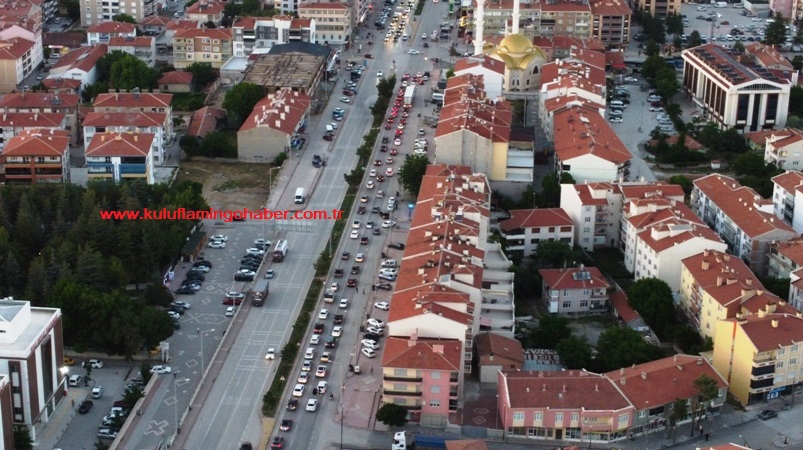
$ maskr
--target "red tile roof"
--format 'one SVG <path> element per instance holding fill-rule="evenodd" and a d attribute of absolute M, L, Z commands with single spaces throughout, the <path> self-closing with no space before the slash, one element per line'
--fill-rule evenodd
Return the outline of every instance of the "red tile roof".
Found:
<path fill-rule="evenodd" d="M 208 2 L 202 0 L 195 3 L 188 8 L 187 7 L 186 14 L 189 15 L 196 14 L 217 16 L 222 14 L 225 7 L 225 2 Z"/>
<path fill-rule="evenodd" d="M 671 247 L 696 239 L 702 239 L 707 240 L 711 243 L 722 243 L 722 241 L 716 233 L 705 225 L 691 221 L 684 217 L 673 216 L 656 224 L 649 225 L 647 229 L 638 233 L 637 236 L 649 247 L 657 253 L 659 253 Z"/>
<path fill-rule="evenodd" d="M 592 0 L 590 3 L 592 14 L 596 16 L 629 16 L 632 14 L 632 10 L 625 1 L 619 0 Z"/>
<path fill-rule="evenodd" d="M 561 12 L 568 13 L 566 12 L 582 13 L 586 12 L 590 13 L 590 8 L 588 4 L 585 4 L 567 1 L 562 1 L 558 0 L 553 2 L 541 2 L 539 3 L 541 11 L 556 12 Z"/>
<path fill-rule="evenodd" d="M 755 42 L 744 45 L 745 53 L 751 55 L 756 63 L 762 67 L 779 69 L 793 71 L 793 67 L 790 61 L 788 60 L 772 46 L 764 44 L 760 42 Z"/>
<path fill-rule="evenodd" d="M 108 127 L 117 127 L 121 126 L 138 127 L 161 127 L 164 125 L 167 113 L 149 112 L 90 112 L 84 117 L 83 126 Z"/>
<path fill-rule="evenodd" d="M 0 60 L 10 60 L 15 61 L 23 56 L 33 48 L 34 42 L 19 38 L 12 38 L 4 41 L 0 41 Z"/>
<path fill-rule="evenodd" d="M 749 296 L 755 295 L 756 291 L 762 291 L 764 287 L 759 280 L 741 259 L 716 250 L 707 250 L 703 252 L 686 258 L 681 261 L 682 266 L 688 271 L 697 285 L 715 301 L 728 310 L 727 318 L 734 317 L 741 309 L 741 303 Z"/>
<path fill-rule="evenodd" d="M 518 362 L 520 365 L 524 360 L 524 353 L 520 340 L 508 338 L 494 333 L 485 332 L 477 335 L 474 340 L 477 354 L 480 358 L 495 357 L 505 358 L 511 361 Z M 492 362 L 488 359 L 485 359 L 489 364 Z"/>
<path fill-rule="evenodd" d="M 553 120 L 555 152 L 560 161 L 565 162 L 584 155 L 593 155 L 618 165 L 631 160 L 631 154 L 603 117 L 598 114 L 585 113 L 577 106 L 572 108 L 556 113 Z"/>
<path fill-rule="evenodd" d="M 180 19 L 170 20 L 167 24 L 166 28 L 172 31 L 176 31 L 188 29 L 196 29 L 201 26 L 200 22 Z"/>
<path fill-rule="evenodd" d="M 148 16 L 142 19 L 139 23 L 139 25 L 155 26 L 159 26 L 166 27 L 170 20 L 168 17 L 161 16 L 157 15 L 151 15 L 153 16 Z"/>
<path fill-rule="evenodd" d="M 189 126 L 187 130 L 187 135 L 194 136 L 202 138 L 216 129 L 218 120 L 226 116 L 226 112 L 222 109 L 206 106 L 194 112 Z"/>
<path fill-rule="evenodd" d="M 130 34 L 135 33 L 136 25 L 129 23 L 109 21 L 111 22 L 102 22 L 91 26 L 87 29 L 87 33 L 114 34 Z"/>
<path fill-rule="evenodd" d="M 794 193 L 799 186 L 803 185 L 803 173 L 795 171 L 786 171 L 785 173 L 777 175 L 771 179 L 773 183 L 777 184 L 782 188 L 789 194 L 794 195 Z"/>
<path fill-rule="evenodd" d="M 461 131 L 471 132 L 494 142 L 510 142 L 510 128 L 512 120 L 512 112 L 510 103 L 503 100 L 497 101 L 487 98 L 482 84 L 484 77 L 479 75 L 467 74 L 450 78 L 444 94 L 444 102 L 435 134 L 436 138 Z"/>
<path fill-rule="evenodd" d="M 0 128 L 60 128 L 65 121 L 66 114 L 62 113 L 52 113 L 11 112 L 0 115 Z"/>
<path fill-rule="evenodd" d="M 7 1 L 0 5 L 0 16 L 5 17 L 5 16 L 16 17 L 33 17 L 37 12 L 41 10 L 41 6 L 36 3 L 22 0 L 13 2 Z"/>
<path fill-rule="evenodd" d="M 577 106 L 583 111 L 590 114 L 593 113 L 599 114 L 600 110 L 604 110 L 605 106 L 604 104 L 593 102 L 586 99 L 575 94 L 573 95 L 561 96 L 549 99 L 545 101 L 545 110 L 549 113 L 555 113 L 555 112 Z"/>
<path fill-rule="evenodd" d="M 500 228 L 505 231 L 509 231 L 524 228 L 551 227 L 573 226 L 573 221 L 563 209 L 559 208 L 544 208 L 541 209 L 510 210 L 510 218 L 499 223 Z"/>
<path fill-rule="evenodd" d="M 774 134 L 776 135 L 784 130 L 767 130 L 765 131 L 758 131 L 747 133 L 746 132 L 744 136 L 755 145 L 760 147 L 764 147 L 766 143 L 766 138 Z"/>
<path fill-rule="evenodd" d="M 381 366 L 387 368 L 404 368 L 443 371 L 459 371 L 461 366 L 462 342 L 457 340 L 421 339 L 388 337 L 385 343 Z"/>
<path fill-rule="evenodd" d="M 689 399 L 698 395 L 698 390 L 694 387 L 694 383 L 700 376 L 705 375 L 715 380 L 719 389 L 728 387 L 727 382 L 713 367 L 706 359 L 700 356 L 682 355 L 673 356 L 609 372 L 605 374 L 634 406 L 639 410 L 663 406 L 672 403 L 677 399 Z"/>
<path fill-rule="evenodd" d="M 631 307 L 628 302 L 628 298 L 626 292 L 622 290 L 617 290 L 609 295 L 609 300 L 612 306 L 616 311 L 621 319 L 627 324 L 635 321 L 641 318 L 638 312 Z"/>
<path fill-rule="evenodd" d="M 579 61 L 569 59 L 567 60 L 557 60 L 544 65 L 541 72 L 541 81 L 542 85 L 563 79 L 568 79 L 575 80 L 577 85 L 592 86 L 600 86 L 604 87 L 606 84 L 605 77 L 604 60 L 602 68 Z M 598 52 L 589 51 L 583 54 L 594 54 Z"/>
<path fill-rule="evenodd" d="M 128 156 L 137 157 L 145 157 L 150 153 L 154 135 L 150 133 L 96 133 L 93 137 L 89 145 L 86 150 L 86 157 L 124 157 Z"/>
<path fill-rule="evenodd" d="M 446 440 L 445 442 L 446 450 L 488 450 L 486 442 L 482 440 Z"/>
<path fill-rule="evenodd" d="M 803 318 L 788 314 L 768 314 L 764 315 L 758 314 L 743 317 L 739 319 L 728 319 L 727 322 L 734 323 L 743 330 L 745 334 L 751 341 L 755 347 L 757 352 L 766 352 L 776 350 L 783 347 L 788 346 L 795 342 L 799 342 L 803 341 Z"/>
<path fill-rule="evenodd" d="M 767 143 L 778 149 L 797 143 L 803 140 L 803 131 L 791 128 L 784 128 L 786 129 L 775 131 L 771 131 L 767 137 Z"/>
<path fill-rule="evenodd" d="M 154 42 L 154 37 L 145 36 L 129 37 L 115 36 L 110 38 L 108 43 L 109 47 L 151 47 Z"/>
<path fill-rule="evenodd" d="M 52 66 L 52 70 L 63 69 L 63 71 L 67 71 L 75 69 L 88 73 L 94 68 L 98 60 L 107 53 L 108 49 L 107 44 L 99 44 L 89 47 L 84 47 L 70 51 L 67 55 L 62 56 L 57 63 Z"/>
<path fill-rule="evenodd" d="M 491 71 L 495 72 L 500 75 L 504 75 L 505 70 L 504 63 L 487 55 L 483 55 L 481 62 L 475 57 L 458 59 L 455 63 L 454 68 L 455 73 L 472 68 L 480 66 Z"/>
<path fill-rule="evenodd" d="M 81 80 L 65 78 L 45 78 L 42 83 L 47 89 L 52 91 L 61 89 L 65 89 L 70 91 L 74 91 L 78 90 L 81 86 Z"/>
<path fill-rule="evenodd" d="M 311 27 L 312 23 L 311 19 L 298 18 L 294 18 L 291 22 L 291 29 L 300 29 L 307 28 Z"/>
<path fill-rule="evenodd" d="M 43 129 L 32 129 L 23 131 L 17 135 L 8 140 L 2 152 L 2 157 L 15 156 L 56 156 L 63 157 L 69 152 L 70 133 L 65 130 Z"/>
<path fill-rule="evenodd" d="M 685 193 L 680 185 L 670 184 L 666 182 L 657 181 L 651 182 L 632 184 L 619 183 L 615 185 L 617 190 L 621 193 L 625 202 L 635 199 L 648 199 L 654 197 L 663 197 L 681 202 L 685 199 Z"/>
<path fill-rule="evenodd" d="M 179 38 L 187 39 L 194 38 L 227 39 L 232 39 L 232 30 L 228 29 L 216 28 L 212 29 L 208 28 L 188 28 L 176 31 L 173 37 L 174 39 Z"/>
<path fill-rule="evenodd" d="M 241 28 L 245 30 L 249 30 L 253 31 L 256 26 L 257 18 L 253 17 L 237 17 L 233 23 L 231 28 Z"/>
<path fill-rule="evenodd" d="M 302 92 L 294 91 L 289 88 L 283 88 L 267 96 L 258 102 L 247 119 L 240 128 L 240 132 L 263 126 L 275 129 L 289 135 L 294 132 L 307 113 L 311 102 L 311 98 Z"/>
<path fill-rule="evenodd" d="M 579 268 L 553 269 L 540 269 L 539 272 L 544 282 L 550 290 L 575 290 L 580 289 L 607 288 L 611 286 L 610 284 L 596 267 L 583 267 Z"/>
<path fill-rule="evenodd" d="M 24 108 L 28 109 L 33 108 L 52 108 L 56 109 L 77 108 L 80 103 L 80 96 L 76 94 L 63 94 L 43 93 L 25 92 L 23 93 L 13 93 L 4 95 L 0 100 L 0 108 L 7 108 L 11 111 L 18 109 Z"/>
<path fill-rule="evenodd" d="M 163 74 L 163 75 L 158 81 L 158 85 L 188 85 L 192 83 L 193 76 L 191 72 L 177 71 L 171 71 Z"/>
<path fill-rule="evenodd" d="M 503 372 L 503 381 L 506 385 L 509 397 L 506 403 L 512 408 L 531 408 L 564 410 L 571 409 L 582 409 L 587 412 L 592 411 L 607 411 L 624 409 L 631 406 L 623 394 L 619 392 L 611 380 L 602 375 L 578 370 L 556 372 L 537 372 L 525 371 Z"/>
<path fill-rule="evenodd" d="M 803 238 L 792 239 L 792 240 L 776 242 L 772 246 L 780 255 L 790 260 L 798 267 L 803 267 Z"/>
<path fill-rule="evenodd" d="M 97 95 L 93 105 L 96 108 L 156 108 L 169 108 L 172 100 L 173 94 L 149 93 L 107 93 Z"/>
<path fill-rule="evenodd" d="M 298 6 L 299 9 L 335 9 L 346 10 L 348 9 L 348 5 L 342 3 L 336 2 L 329 3 L 304 3 Z"/>
<path fill-rule="evenodd" d="M 686 135 L 684 141 L 685 146 L 688 150 L 695 151 L 699 151 L 705 148 L 699 141 L 688 135 Z M 670 145 L 676 145 L 680 137 L 676 134 L 673 135 L 669 136 L 665 139 L 666 143 Z M 658 144 L 658 140 L 650 140 L 649 145 L 653 147 Z"/>

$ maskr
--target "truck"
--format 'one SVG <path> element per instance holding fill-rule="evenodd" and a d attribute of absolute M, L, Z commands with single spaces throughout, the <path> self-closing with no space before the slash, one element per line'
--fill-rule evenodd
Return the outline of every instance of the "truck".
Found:
<path fill-rule="evenodd" d="M 251 293 L 252 297 L 252 306 L 259 307 L 263 306 L 264 302 L 267 297 L 269 293 L 269 281 L 265 279 L 260 279 L 256 284 Z"/>
<path fill-rule="evenodd" d="M 412 104 L 414 94 L 415 90 L 415 85 L 410 85 L 412 86 L 408 86 L 405 90 L 404 97 L 404 107 L 410 107 Z"/>
<path fill-rule="evenodd" d="M 280 239 L 277 243 L 273 253 L 273 257 L 272 258 L 273 262 L 282 262 L 287 254 L 288 245 L 288 241 L 285 239 Z"/>

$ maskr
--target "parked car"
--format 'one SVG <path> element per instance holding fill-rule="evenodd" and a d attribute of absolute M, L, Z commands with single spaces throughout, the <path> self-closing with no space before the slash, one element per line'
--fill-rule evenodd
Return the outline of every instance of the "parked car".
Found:
<path fill-rule="evenodd" d="M 85 414 L 89 413 L 93 406 L 93 402 L 90 400 L 85 400 L 79 405 L 78 412 L 81 414 Z"/>

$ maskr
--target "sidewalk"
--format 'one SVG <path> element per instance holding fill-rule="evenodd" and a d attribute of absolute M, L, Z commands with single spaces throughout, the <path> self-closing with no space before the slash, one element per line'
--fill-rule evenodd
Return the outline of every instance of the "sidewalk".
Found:
<path fill-rule="evenodd" d="M 74 388 L 69 388 L 65 397 L 63 397 L 46 423 L 39 429 L 33 444 L 35 448 L 46 450 L 54 449 L 64 433 L 72 419 L 77 413 L 77 409 L 80 402 L 86 398 L 86 393 Z"/>

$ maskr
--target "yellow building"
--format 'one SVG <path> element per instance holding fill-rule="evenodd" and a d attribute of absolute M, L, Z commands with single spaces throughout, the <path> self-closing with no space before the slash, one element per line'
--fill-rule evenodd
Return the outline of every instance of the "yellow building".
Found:
<path fill-rule="evenodd" d="M 801 382 L 801 363 L 803 363 L 803 313 L 791 314 L 769 314 L 760 312 L 755 315 L 739 317 L 717 322 L 713 364 L 718 372 L 726 376 L 730 386 L 730 392 L 744 406 L 789 393 Z"/>
<path fill-rule="evenodd" d="M 173 36 L 174 60 L 174 68 L 182 69 L 195 62 L 210 63 L 213 68 L 219 69 L 232 55 L 232 38 L 231 29 L 196 28 L 177 31 Z"/>

